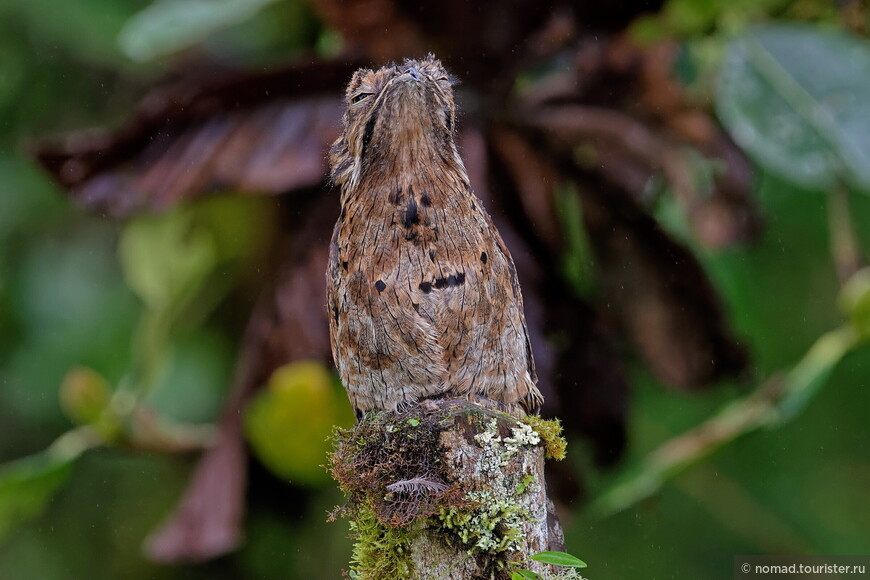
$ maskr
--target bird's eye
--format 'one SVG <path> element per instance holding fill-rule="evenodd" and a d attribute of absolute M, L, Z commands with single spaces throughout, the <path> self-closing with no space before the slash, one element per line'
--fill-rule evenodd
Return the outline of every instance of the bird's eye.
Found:
<path fill-rule="evenodd" d="M 372 95 L 372 93 L 359 93 L 351 98 L 351 104 L 355 104 L 363 100 Z"/>

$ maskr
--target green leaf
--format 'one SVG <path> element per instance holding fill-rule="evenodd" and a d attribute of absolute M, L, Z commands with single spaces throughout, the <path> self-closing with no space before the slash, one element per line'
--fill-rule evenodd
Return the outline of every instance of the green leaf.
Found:
<path fill-rule="evenodd" d="M 273 208 L 264 197 L 238 195 L 228 194 L 198 201 L 192 208 L 195 225 L 206 228 L 213 237 L 218 258 L 221 263 L 237 260 L 247 260 L 266 253 L 270 247 L 274 230 L 274 215 Z"/>
<path fill-rule="evenodd" d="M 40 514 L 54 494 L 67 480 L 71 472 L 74 457 L 63 456 L 50 452 L 44 452 L 0 466 L 0 541 L 17 525 Z"/>
<path fill-rule="evenodd" d="M 512 580 L 543 580 L 543 578 L 538 574 L 529 570 L 523 569 L 512 572 Z"/>
<path fill-rule="evenodd" d="M 216 420 L 219 415 L 227 384 L 232 374 L 233 348 L 223 335 L 203 329 L 188 332 L 169 342 L 166 364 L 157 375 L 151 391 L 148 395 L 148 403 L 160 416 L 174 421 L 190 423 L 203 423 Z"/>
<path fill-rule="evenodd" d="M 36 44 L 48 47 L 97 63 L 113 65 L 121 65 L 126 62 L 121 55 L 116 42 L 117 35 L 124 23 L 135 11 L 134 3 L 115 0 L 66 0 L 59 2 L 52 0 L 31 0 L 27 2 L 8 2 L 16 18 Z"/>
<path fill-rule="evenodd" d="M 0 180 L 4 185 L 4 194 L 0 196 L 0 240 L 5 240 L 9 236 L 15 234 L 27 234 L 56 216 L 65 207 L 50 183 L 35 168 L 33 162 L 21 156 L 2 153 L 0 157 Z M 4 71 L 0 84 L 0 108 L 6 96 L 3 92 L 16 72 L 7 66 L 7 59 L 16 59 L 16 54 L 0 44 L 0 70 Z M 17 93 L 13 92 L 9 98 L 15 98 Z"/>
<path fill-rule="evenodd" d="M 590 297 L 595 291 L 594 265 L 594 259 L 583 221 L 582 207 L 578 193 L 572 184 L 567 183 L 561 185 L 556 191 L 555 200 L 566 242 L 566 250 L 562 259 L 564 276 L 579 296 Z"/>
<path fill-rule="evenodd" d="M 583 561 L 570 554 L 564 552 L 546 551 L 531 556 L 531 559 L 544 563 L 558 566 L 584 568 L 587 566 Z"/>
<path fill-rule="evenodd" d="M 803 187 L 827 189 L 839 180 L 870 193 L 870 115 L 866 115 L 866 105 L 870 100 L 870 43 L 842 32 L 825 30 L 805 25 L 779 24 L 758 28 L 732 41 L 729 45 L 717 86 L 716 107 L 720 117 L 734 139 L 760 165 Z"/>
<path fill-rule="evenodd" d="M 201 41 L 213 33 L 249 19 L 264 7 L 278 0 L 158 0 L 128 20 L 119 36 L 119 43 L 124 53 L 133 60 L 144 61 L 172 53 Z"/>
<path fill-rule="evenodd" d="M 4 74 L 0 76 L 0 110 L 5 109 L 8 105 L 13 103 L 26 80 L 27 74 L 27 54 L 16 40 L 7 36 L 0 41 L 0 70 L 4 70 Z M 17 198 L 22 196 L 7 195 L 3 197 L 12 198 L 12 202 L 18 202 Z M 0 162 L 5 161 L 5 155 L 0 158 Z M 0 204 L 6 201 L 0 198 Z M 7 217 L 4 221 L 9 221 Z"/>
<path fill-rule="evenodd" d="M 138 218 L 127 225 L 120 240 L 119 250 L 125 279 L 134 292 L 154 311 L 178 310 L 194 295 L 217 262 L 217 252 L 213 235 L 205 227 L 196 227 L 192 213 L 185 207 L 164 215 Z"/>

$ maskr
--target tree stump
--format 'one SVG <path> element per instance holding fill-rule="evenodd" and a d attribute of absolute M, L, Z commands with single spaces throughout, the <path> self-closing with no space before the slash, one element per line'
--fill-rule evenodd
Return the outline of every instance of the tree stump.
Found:
<path fill-rule="evenodd" d="M 332 514 L 348 517 L 355 544 L 350 576 L 362 580 L 402 578 L 420 580 L 509 579 L 515 569 L 530 569 L 545 578 L 578 578 L 527 558 L 541 551 L 564 549 L 563 534 L 547 494 L 544 472 L 544 457 L 564 458 L 565 447 L 558 422 L 532 417 L 521 420 L 464 400 L 427 401 L 405 411 L 370 414 L 352 429 L 339 432 L 329 466 L 347 497 L 347 503 Z"/>

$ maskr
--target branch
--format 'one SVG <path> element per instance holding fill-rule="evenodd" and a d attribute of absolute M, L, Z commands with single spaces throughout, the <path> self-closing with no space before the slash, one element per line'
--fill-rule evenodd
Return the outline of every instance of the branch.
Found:
<path fill-rule="evenodd" d="M 543 461 L 548 454 L 565 454 L 557 423 L 533 417 L 521 421 L 463 400 L 427 401 L 406 411 L 371 414 L 351 430 L 338 433 L 329 466 L 349 501 L 331 515 L 348 517 L 355 542 L 351 576 L 361 579 L 404 578 L 416 580 L 489 578 L 508 579 L 514 569 L 527 568 L 547 578 L 557 575 L 552 566 L 527 559 L 538 552 L 563 549 L 564 537 L 547 495 Z"/>

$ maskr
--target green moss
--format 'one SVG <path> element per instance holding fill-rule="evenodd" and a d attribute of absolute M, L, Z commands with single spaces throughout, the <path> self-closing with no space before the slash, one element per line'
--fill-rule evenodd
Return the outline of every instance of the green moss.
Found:
<path fill-rule="evenodd" d="M 523 423 L 528 425 L 539 435 L 545 450 L 545 457 L 549 459 L 561 460 L 566 457 L 567 441 L 561 436 L 562 428 L 560 421 L 557 419 L 552 419 L 548 420 L 536 415 L 532 415 L 523 419 Z"/>
<path fill-rule="evenodd" d="M 391 528 L 380 524 L 372 508 L 364 504 L 358 506 L 350 521 L 351 535 L 355 541 L 353 550 L 351 567 L 359 580 L 380 580 L 386 578 L 409 578 L 413 573 L 413 567 L 409 557 L 408 544 L 411 533 L 409 528 Z"/>
<path fill-rule="evenodd" d="M 535 478 L 530 474 L 526 474 L 518 486 L 516 490 L 516 494 L 519 495 L 523 494 L 527 488 L 529 484 L 533 482 Z"/>
<path fill-rule="evenodd" d="M 444 428 L 436 416 L 416 416 L 400 413 L 372 413 L 353 428 L 336 430 L 333 437 L 333 450 L 329 459 L 331 473 L 349 500 L 332 514 L 332 518 L 342 516 L 349 520 L 353 541 L 352 576 L 361 580 L 399 579 L 413 577 L 414 573 L 409 551 L 409 542 L 427 523 L 428 518 L 443 508 L 461 504 L 465 501 L 457 486 L 448 486 L 440 456 L 443 452 L 439 440 L 440 433 Z M 417 486 L 425 489 L 426 493 L 391 491 L 388 486 L 400 482 L 412 482 L 405 489 Z"/>

